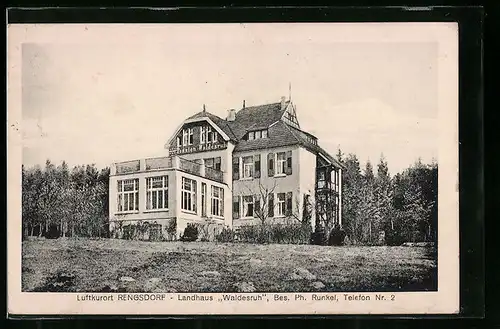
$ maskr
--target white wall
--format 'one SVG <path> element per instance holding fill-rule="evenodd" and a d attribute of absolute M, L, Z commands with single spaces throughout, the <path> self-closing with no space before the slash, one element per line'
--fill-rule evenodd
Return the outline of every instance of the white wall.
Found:
<path fill-rule="evenodd" d="M 254 194 L 259 194 L 260 189 L 259 186 L 270 189 L 274 188 L 274 193 L 282 193 L 293 192 L 292 202 L 293 212 L 299 211 L 299 217 L 302 218 L 303 202 L 303 196 L 305 192 L 311 195 L 311 201 L 314 202 L 315 177 L 316 163 L 316 156 L 312 153 L 299 146 L 289 146 L 280 148 L 268 149 L 234 153 L 232 157 L 243 157 L 257 154 L 261 154 L 261 178 L 256 178 L 248 180 L 242 179 L 233 181 L 233 195 L 238 196 Z M 282 177 L 268 177 L 268 168 L 267 157 L 268 153 L 284 152 L 292 150 L 292 174 Z M 237 226 L 254 224 L 258 222 L 258 219 L 243 219 L 234 219 L 233 225 Z M 314 209 L 311 216 L 313 216 L 312 223 L 314 223 Z M 271 223 L 274 220 L 269 219 Z"/>
<path fill-rule="evenodd" d="M 315 201 L 315 194 L 316 172 L 316 155 L 309 151 L 304 148 L 299 148 L 299 152 L 300 188 L 300 193 L 301 197 L 300 202 L 300 214 L 302 218 L 303 206 L 303 194 L 310 194 L 310 199 L 313 205 Z M 314 229 L 315 218 L 315 210 L 313 207 L 312 212 L 311 224 Z"/>

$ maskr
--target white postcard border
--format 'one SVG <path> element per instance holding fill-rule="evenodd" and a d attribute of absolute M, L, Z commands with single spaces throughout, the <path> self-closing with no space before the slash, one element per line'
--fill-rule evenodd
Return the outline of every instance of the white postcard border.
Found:
<path fill-rule="evenodd" d="M 21 173 L 22 151 L 21 80 L 21 43 L 60 43 L 69 41 L 75 33 L 80 33 L 82 43 L 100 42 L 96 36 L 111 28 L 122 28 L 124 39 L 130 33 L 138 33 L 137 24 L 92 25 L 92 33 L 82 34 L 84 24 L 10 25 L 7 32 L 8 80 L 8 205 L 7 209 L 8 219 L 8 313 L 18 315 L 47 315 L 124 314 L 137 315 L 266 314 L 425 314 L 457 313 L 459 309 L 459 253 L 458 198 L 458 23 L 334 23 L 346 31 L 336 36 L 324 35 L 334 42 L 364 42 L 371 41 L 370 29 L 365 28 L 366 24 L 383 25 L 385 42 L 414 42 L 434 40 L 439 44 L 438 78 L 439 116 L 439 199 L 438 216 L 439 220 L 438 241 L 438 292 L 405 292 L 383 293 L 389 300 L 379 301 L 374 300 L 377 293 L 362 293 L 373 297 L 368 301 L 344 301 L 343 293 L 336 293 L 340 301 L 334 302 L 293 300 L 298 293 L 279 293 L 292 299 L 288 302 L 274 301 L 274 293 L 266 293 L 269 302 L 217 302 L 223 294 L 202 294 L 214 298 L 213 302 L 196 301 L 178 302 L 178 296 L 191 294 L 166 294 L 163 301 L 113 301 L 77 301 L 77 293 L 21 293 Z M 156 32 L 160 33 L 162 25 L 152 24 L 141 27 L 149 30 L 146 39 L 153 39 Z M 333 295 L 333 293 L 317 293 L 317 295 Z M 230 294 L 235 295 L 259 295 L 255 294 Z M 282 24 L 285 29 L 291 24 Z M 301 293 L 307 297 L 312 293 Z M 389 301 L 394 294 L 394 301 Z M 263 29 L 266 24 L 260 24 Z"/>

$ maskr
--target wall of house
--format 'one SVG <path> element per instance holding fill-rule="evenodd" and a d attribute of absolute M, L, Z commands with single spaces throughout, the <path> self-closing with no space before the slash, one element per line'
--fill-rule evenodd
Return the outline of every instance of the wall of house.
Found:
<path fill-rule="evenodd" d="M 300 153 L 298 145 L 286 147 L 240 152 L 233 153 L 233 157 L 240 157 L 253 156 L 257 154 L 261 154 L 261 173 L 260 178 L 255 178 L 249 179 L 241 178 L 242 168 L 240 164 L 240 180 L 233 180 L 233 196 L 256 195 L 260 195 L 261 189 L 271 190 L 275 193 L 283 193 L 292 192 L 292 208 L 294 212 L 301 204 L 296 202 L 301 199 L 300 190 Z M 268 177 L 268 165 L 267 158 L 269 153 L 285 152 L 292 151 L 292 173 L 289 175 L 276 176 Z M 249 218 L 246 219 L 241 217 L 237 219 L 233 219 L 233 225 L 236 227 L 244 225 L 249 225 L 260 221 L 259 219 Z M 271 223 L 279 219 L 268 219 Z M 240 209 L 243 204 L 240 201 Z M 276 169 L 276 162 L 274 166 Z"/>
<path fill-rule="evenodd" d="M 299 175 L 300 193 L 302 196 L 305 194 L 310 195 L 310 199 L 312 204 L 314 205 L 315 199 L 316 170 L 316 155 L 308 150 L 304 148 L 299 148 L 298 152 L 299 156 Z M 311 215 L 311 224 L 314 229 L 315 217 L 315 212 L 313 207 Z M 303 197 L 300 200 L 300 215 L 302 219 L 303 205 Z"/>

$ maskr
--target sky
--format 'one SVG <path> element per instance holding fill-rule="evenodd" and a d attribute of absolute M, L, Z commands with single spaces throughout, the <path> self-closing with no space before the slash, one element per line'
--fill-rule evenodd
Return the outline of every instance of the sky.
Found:
<path fill-rule="evenodd" d="M 50 30 L 22 45 L 22 115 L 23 165 L 45 164 L 46 158 L 57 164 L 64 160 L 70 165 L 95 163 L 99 168 L 109 166 L 112 162 L 167 155 L 164 144 L 182 121 L 189 116 L 202 110 L 204 103 L 208 112 L 224 117 L 231 108 L 240 109 L 244 99 L 247 106 L 278 102 L 282 96 L 289 97 L 289 85 L 301 128 L 319 137 L 319 143 L 333 155 L 339 147 L 346 154 L 355 152 L 363 166 L 368 159 L 375 165 L 383 153 L 393 174 L 406 168 L 420 157 L 425 163 L 438 158 L 438 44 L 430 38 L 391 38 L 395 31 L 376 25 L 351 27 L 337 24 L 244 24 L 190 25 L 181 24 L 157 26 L 77 26 Z"/>

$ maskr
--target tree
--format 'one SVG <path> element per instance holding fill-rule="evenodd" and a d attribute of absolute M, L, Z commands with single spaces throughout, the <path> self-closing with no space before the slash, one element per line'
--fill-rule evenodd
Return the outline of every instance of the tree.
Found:
<path fill-rule="evenodd" d="M 344 159 L 345 168 L 342 180 L 343 184 L 342 203 L 343 204 L 342 211 L 342 216 L 346 233 L 354 243 L 361 242 L 362 235 L 361 228 L 358 218 L 358 211 L 361 198 L 358 192 L 362 184 L 362 179 L 359 161 L 356 155 L 351 153 Z"/>
<path fill-rule="evenodd" d="M 375 181 L 375 193 L 376 203 L 380 213 L 380 226 L 383 230 L 385 234 L 390 231 L 394 230 L 394 213 L 392 200 L 393 196 L 391 184 L 391 179 L 388 168 L 388 164 L 383 154 L 382 153 L 379 162 L 377 166 L 377 175 Z"/>
<path fill-rule="evenodd" d="M 75 166 L 70 172 L 65 161 L 56 167 L 50 160 L 47 160 L 43 169 L 39 165 L 31 168 L 22 167 L 22 214 L 23 236 L 46 235 L 50 228 L 51 233 L 60 236 L 74 235 L 95 236 L 107 236 L 108 232 L 108 206 L 109 168 L 105 168 L 100 171 L 93 165 L 85 165 Z"/>
<path fill-rule="evenodd" d="M 341 163 L 343 163 L 344 159 L 344 153 L 340 150 L 342 149 L 338 148 L 336 156 L 337 160 Z"/>

